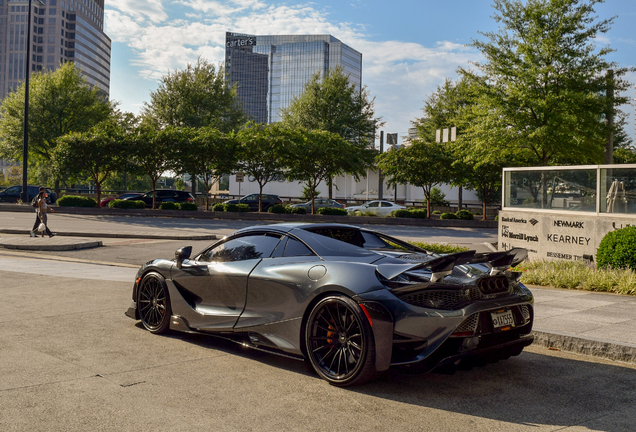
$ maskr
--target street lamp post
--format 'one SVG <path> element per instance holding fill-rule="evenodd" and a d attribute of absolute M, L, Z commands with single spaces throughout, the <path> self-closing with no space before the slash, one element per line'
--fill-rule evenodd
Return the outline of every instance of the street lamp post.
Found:
<path fill-rule="evenodd" d="M 31 39 L 31 27 L 33 24 L 31 19 L 32 15 L 32 0 L 28 0 L 27 32 L 26 39 L 26 58 L 25 67 L 26 71 L 25 84 L 25 102 L 24 113 L 23 136 L 23 161 L 22 196 L 22 201 L 26 203 L 28 200 L 27 175 L 28 155 L 28 122 L 29 100 L 29 92 L 30 64 L 30 47 L 32 42 Z M 39 3 L 42 3 L 38 0 Z"/>

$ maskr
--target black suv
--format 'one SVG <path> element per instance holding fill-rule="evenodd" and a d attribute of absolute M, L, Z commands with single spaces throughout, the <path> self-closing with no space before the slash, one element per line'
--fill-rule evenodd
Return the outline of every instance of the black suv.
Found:
<path fill-rule="evenodd" d="M 21 198 L 22 190 L 22 185 L 17 185 L 6 188 L 4 191 L 0 192 L 0 202 L 4 202 L 15 203 Z M 38 195 L 39 191 L 39 186 L 34 186 L 30 185 L 27 186 L 28 198 L 29 202 Z M 50 189 L 46 187 L 46 192 L 49 196 L 46 203 L 54 204 L 56 201 L 56 194 Z"/>
<path fill-rule="evenodd" d="M 259 194 L 251 194 L 243 197 L 240 200 L 234 199 L 223 202 L 229 204 L 248 204 L 250 208 L 250 211 L 258 211 Z M 262 211 L 266 211 L 272 206 L 283 203 L 281 199 L 277 195 L 263 194 L 262 197 Z"/>
<path fill-rule="evenodd" d="M 189 192 L 176 190 L 164 189 L 157 189 L 156 192 L 156 202 L 157 208 L 162 202 L 189 203 L 195 203 L 195 199 L 193 197 Z M 153 197 L 153 192 L 149 191 L 139 197 L 133 197 L 132 200 L 139 200 L 144 201 L 147 207 L 152 207 Z"/>

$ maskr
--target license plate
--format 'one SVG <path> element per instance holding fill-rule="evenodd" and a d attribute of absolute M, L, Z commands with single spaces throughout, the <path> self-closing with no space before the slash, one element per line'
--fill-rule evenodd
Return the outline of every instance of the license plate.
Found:
<path fill-rule="evenodd" d="M 513 327 L 515 327 L 513 312 L 509 309 L 506 310 L 502 310 L 495 312 L 491 313 L 492 320 L 495 331 L 504 331 L 509 330 Z"/>

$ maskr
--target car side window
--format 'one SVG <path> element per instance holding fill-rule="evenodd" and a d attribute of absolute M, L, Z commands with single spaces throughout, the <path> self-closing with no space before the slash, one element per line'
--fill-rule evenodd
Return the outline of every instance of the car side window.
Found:
<path fill-rule="evenodd" d="M 20 193 L 21 191 L 21 187 L 19 186 L 12 186 L 14 187 L 10 187 L 5 190 L 5 193 L 9 194 L 13 194 Z"/>
<path fill-rule="evenodd" d="M 249 235 L 231 239 L 205 252 L 199 259 L 203 261 L 218 262 L 233 262 L 253 259 L 268 258 L 279 242 L 280 240 L 280 235 L 268 234 L 262 234 L 258 235 Z"/>
<path fill-rule="evenodd" d="M 286 245 L 285 250 L 283 255 L 284 257 L 305 256 L 311 256 L 315 254 L 303 243 L 295 239 L 290 237 Z"/>
<path fill-rule="evenodd" d="M 392 204 L 388 202 L 381 202 L 381 207 L 392 207 Z"/>
<path fill-rule="evenodd" d="M 368 204 L 368 207 L 379 207 L 379 203 L 377 202 L 372 202 Z"/>

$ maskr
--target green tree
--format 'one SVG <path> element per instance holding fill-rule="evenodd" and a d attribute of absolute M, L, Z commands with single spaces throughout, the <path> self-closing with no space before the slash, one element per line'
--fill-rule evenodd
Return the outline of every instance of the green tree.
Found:
<path fill-rule="evenodd" d="M 88 132 L 74 132 L 59 138 L 52 157 L 56 170 L 79 182 L 90 180 L 95 184 L 97 191 L 97 203 L 101 201 L 102 185 L 113 173 L 125 166 L 130 150 L 125 128 L 117 122 L 116 117 L 95 125 Z"/>
<path fill-rule="evenodd" d="M 30 80 L 29 97 L 29 165 L 45 171 L 51 164 L 51 160 L 59 138 L 72 132 L 85 132 L 95 125 L 107 119 L 113 108 L 105 99 L 98 89 L 87 84 L 79 69 L 71 62 L 61 65 L 56 71 L 45 71 L 33 74 Z M 0 157 L 22 161 L 25 88 L 24 83 L 5 98 L 0 106 Z M 59 177 L 55 177 L 55 191 L 59 194 Z"/>
<path fill-rule="evenodd" d="M 322 77 L 320 72 L 314 74 L 305 86 L 303 93 L 299 96 L 293 99 L 289 106 L 281 111 L 282 122 L 292 128 L 302 127 L 311 130 L 322 130 L 337 134 L 350 143 L 353 147 L 363 154 L 374 141 L 376 130 L 384 124 L 379 117 L 375 117 L 374 104 L 375 98 L 371 99 L 365 85 L 361 89 L 355 84 L 350 82 L 346 73 L 341 66 L 330 70 Z M 329 184 L 329 198 L 332 198 L 331 178 L 327 178 Z M 358 161 L 364 163 L 368 160 L 361 156 Z M 356 167 L 356 171 L 366 169 L 367 166 Z"/>
<path fill-rule="evenodd" d="M 311 202 L 311 213 L 315 214 L 315 201 L 317 188 L 321 181 L 347 172 L 358 177 L 364 173 L 367 163 L 360 160 L 360 150 L 337 134 L 322 130 L 307 130 L 303 128 L 297 128 L 294 133 L 286 165 L 290 168 L 287 174 L 288 179 L 300 181 L 306 184 L 304 191 L 308 191 Z M 375 152 L 369 149 L 365 149 L 364 157 L 372 158 Z"/>
<path fill-rule="evenodd" d="M 250 122 L 234 136 L 239 144 L 239 161 L 238 168 L 247 175 L 254 177 L 259 186 L 259 211 L 262 211 L 262 199 L 263 187 L 269 182 L 277 178 L 285 177 L 287 170 L 284 161 L 288 159 L 288 154 L 291 144 L 292 132 L 282 124 L 276 123 L 268 125 L 262 125 Z"/>
<path fill-rule="evenodd" d="M 222 65 L 216 66 L 199 57 L 194 65 L 188 64 L 184 70 L 176 70 L 167 74 L 160 79 L 159 88 L 151 94 L 151 102 L 144 105 L 143 116 L 155 118 L 161 128 L 167 126 L 196 128 L 210 127 L 225 133 L 235 131 L 246 122 L 246 118 L 238 101 L 235 87 L 228 87 L 225 74 L 225 69 Z M 196 194 L 196 182 L 192 181 L 192 193 Z M 194 180 L 195 173 L 189 173 Z"/>
<path fill-rule="evenodd" d="M 450 167 L 452 159 L 447 147 L 439 143 L 430 143 L 416 139 L 411 146 L 406 146 L 399 149 L 392 149 L 377 156 L 378 166 L 385 175 L 389 176 L 389 185 L 409 183 L 422 188 L 427 204 L 427 217 L 431 217 L 431 193 L 434 186 L 449 182 L 452 176 Z"/>
<path fill-rule="evenodd" d="M 622 78 L 629 69 L 619 67 L 605 58 L 613 51 L 608 47 L 596 49 L 595 39 L 609 30 L 614 18 L 599 21 L 594 15 L 594 6 L 603 0 L 494 0 L 494 7 L 497 12 L 493 18 L 501 25 L 498 32 L 481 33 L 486 37 L 486 41 L 474 41 L 472 45 L 481 51 L 486 60 L 476 64 L 482 76 L 463 70 L 462 74 L 480 86 L 480 95 L 469 132 L 472 145 L 481 147 L 484 154 L 494 161 L 510 148 L 531 165 L 549 165 L 563 163 L 597 163 L 602 161 L 605 144 L 609 131 L 604 120 L 610 111 L 627 102 L 626 98 L 619 95 L 629 84 Z M 608 99 L 605 94 L 609 85 L 614 89 L 614 96 Z M 614 78 L 610 83 L 606 78 L 608 69 L 613 69 Z"/>
<path fill-rule="evenodd" d="M 182 141 L 189 141 L 189 131 L 181 128 L 169 126 L 159 131 L 154 124 L 146 119 L 136 129 L 131 137 L 133 170 L 139 173 L 147 175 L 151 179 L 153 194 L 153 201 L 152 208 L 156 210 L 156 185 L 157 181 L 166 171 L 175 169 L 175 160 L 174 155 L 175 149 L 184 145 Z"/>
<path fill-rule="evenodd" d="M 214 183 L 218 181 L 222 175 L 233 171 L 237 168 L 238 146 L 235 140 L 215 129 L 210 127 L 203 127 L 196 130 L 190 130 L 191 138 L 179 140 L 175 150 L 175 173 L 180 174 L 187 173 L 197 175 L 204 185 L 206 193 L 206 211 L 209 211 L 209 191 Z"/>

